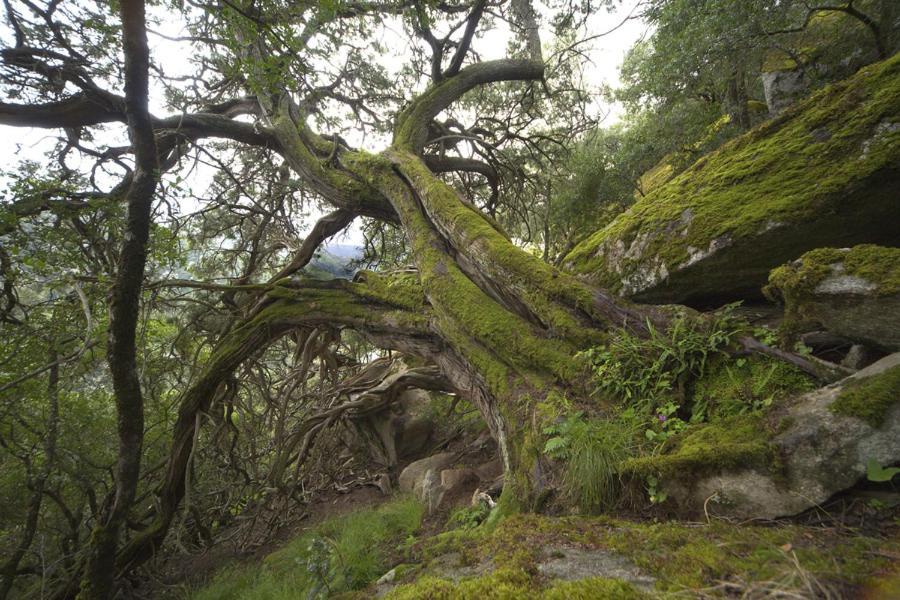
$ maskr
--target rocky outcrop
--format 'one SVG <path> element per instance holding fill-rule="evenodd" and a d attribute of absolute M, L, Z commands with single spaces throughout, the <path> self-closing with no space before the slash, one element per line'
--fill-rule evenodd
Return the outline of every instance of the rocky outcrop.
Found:
<path fill-rule="evenodd" d="M 900 351 L 900 248 L 886 248 L 870 245 L 863 245 L 848 249 L 823 248 L 806 253 L 799 259 L 776 269 L 770 275 L 769 284 L 764 291 L 772 299 L 785 304 L 785 325 L 795 330 L 806 329 L 812 326 L 820 326 L 832 333 L 852 341 L 877 347 L 889 351 Z"/>
<path fill-rule="evenodd" d="M 864 68 L 852 77 L 818 91 L 781 114 L 704 157 L 668 183 L 651 192 L 606 227 L 579 244 L 563 261 L 566 267 L 592 281 L 638 301 L 696 303 L 758 297 L 770 270 L 814 248 L 872 243 L 891 244 L 900 238 L 900 205 L 895 194 L 900 176 L 900 54 L 883 62 Z"/>
<path fill-rule="evenodd" d="M 706 474 L 691 481 L 690 477 L 676 478 L 666 484 L 666 491 L 686 512 L 725 515 L 741 518 L 772 518 L 793 515 L 823 503 L 836 493 L 848 489 L 866 477 L 868 464 L 873 461 L 880 466 L 900 463 L 900 352 L 889 356 L 839 383 L 805 394 L 769 415 L 782 430 L 772 437 L 769 444 L 775 458 L 774 464 L 735 465 L 712 474 Z"/>

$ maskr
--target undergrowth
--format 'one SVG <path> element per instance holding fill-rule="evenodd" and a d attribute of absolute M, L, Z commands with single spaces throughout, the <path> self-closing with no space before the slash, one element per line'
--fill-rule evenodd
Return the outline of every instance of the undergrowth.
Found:
<path fill-rule="evenodd" d="M 581 358 L 587 362 L 596 400 L 602 405 L 613 406 L 613 416 L 600 419 L 584 419 L 580 413 L 547 427 L 544 433 L 550 435 L 543 453 L 567 460 L 563 486 L 586 513 L 614 506 L 623 476 L 642 477 L 652 504 L 667 500 L 659 478 L 683 476 L 721 468 L 725 462 L 740 465 L 745 461 L 769 464 L 768 434 L 754 419 L 791 394 L 812 389 L 811 379 L 794 367 L 764 356 L 735 357 L 728 353 L 737 338 L 751 329 L 735 317 L 735 304 L 703 318 L 682 312 L 665 331 L 648 324 L 649 336 L 640 337 L 623 330 L 612 336 L 607 344 L 582 353 Z M 751 440 L 738 439 L 739 424 L 753 423 Z M 765 329 L 753 333 L 771 344 L 776 335 Z M 715 432 L 715 443 L 707 439 Z"/>
<path fill-rule="evenodd" d="M 620 420 L 584 420 L 581 413 L 574 413 L 562 422 L 546 427 L 544 433 L 552 436 L 545 442 L 544 453 L 553 458 L 565 460 L 566 466 L 563 475 L 563 486 L 568 496 L 576 502 L 582 512 L 591 513 L 614 508 L 622 484 L 618 468 L 632 453 L 634 430 L 628 423 Z"/>
<path fill-rule="evenodd" d="M 324 598 L 337 594 L 363 588 L 387 570 L 389 557 L 396 552 L 397 547 L 419 528 L 424 512 L 422 504 L 412 499 L 400 499 L 381 506 L 330 519 L 298 537 L 279 550 L 266 557 L 262 562 L 228 568 L 219 573 L 208 585 L 187 595 L 193 600 L 275 600 Z"/>

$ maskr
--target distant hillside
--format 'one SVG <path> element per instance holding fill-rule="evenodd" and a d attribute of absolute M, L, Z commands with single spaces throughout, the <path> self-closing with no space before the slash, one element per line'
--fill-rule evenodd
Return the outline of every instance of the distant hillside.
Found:
<path fill-rule="evenodd" d="M 350 264 L 362 255 L 362 248 L 351 245 L 336 244 L 327 246 L 319 250 L 311 262 L 304 270 L 306 274 L 317 279 L 330 279 L 334 278 L 351 279 L 355 273 L 357 269 Z"/>

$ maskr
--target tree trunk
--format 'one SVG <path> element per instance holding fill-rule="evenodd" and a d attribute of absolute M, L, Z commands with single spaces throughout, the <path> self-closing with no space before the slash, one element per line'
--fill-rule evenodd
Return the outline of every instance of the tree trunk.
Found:
<path fill-rule="evenodd" d="M 122 0 L 120 6 L 125 64 L 125 99 L 129 133 L 135 152 L 134 176 L 127 194 L 128 216 L 110 307 L 107 358 L 113 383 L 116 404 L 119 447 L 115 475 L 116 487 L 111 506 L 107 507 L 93 531 L 79 598 L 103 600 L 112 597 L 115 574 L 115 558 L 120 529 L 125 522 L 137 488 L 143 442 L 143 400 L 136 365 L 135 339 L 151 218 L 152 203 L 157 177 L 157 151 L 148 109 L 149 55 L 145 25 L 144 5 L 142 0 Z"/>

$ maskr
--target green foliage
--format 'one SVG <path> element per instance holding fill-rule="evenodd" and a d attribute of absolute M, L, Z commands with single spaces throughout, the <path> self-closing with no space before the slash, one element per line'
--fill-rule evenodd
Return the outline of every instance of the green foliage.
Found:
<path fill-rule="evenodd" d="M 622 420 L 585 419 L 581 413 L 574 413 L 564 420 L 544 428 L 544 434 L 551 436 L 546 440 L 543 450 L 546 455 L 564 461 L 563 486 L 570 498 L 575 501 L 583 512 L 590 513 L 613 508 L 617 502 L 621 486 L 619 471 L 621 464 L 631 455 L 634 435 L 633 426 Z"/>
<path fill-rule="evenodd" d="M 650 336 L 643 338 L 621 331 L 612 338 L 608 345 L 586 351 L 583 355 L 589 362 L 597 394 L 617 400 L 646 412 L 655 412 L 680 393 L 690 379 L 702 376 L 706 369 L 709 359 L 730 343 L 737 333 L 733 317 L 734 307 L 730 305 L 707 321 L 684 313 L 676 317 L 667 332 L 659 331 L 648 322 Z"/>
<path fill-rule="evenodd" d="M 474 506 L 464 506 L 454 509 L 447 521 L 447 527 L 451 529 L 457 529 L 470 530 L 476 528 L 486 520 L 491 512 L 491 508 L 486 503 L 480 502 Z"/>
<path fill-rule="evenodd" d="M 719 359 L 712 363 L 704 376 L 698 379 L 690 388 L 691 422 L 700 422 L 733 415 L 754 413 L 766 410 L 778 401 L 791 395 L 813 389 L 816 385 L 810 377 L 795 367 L 782 361 L 757 355 L 731 360 Z"/>
<path fill-rule="evenodd" d="M 867 463 L 867 479 L 872 482 L 880 483 L 889 482 L 897 475 L 900 474 L 900 468 L 896 467 L 883 467 L 875 458 L 870 458 Z"/>
<path fill-rule="evenodd" d="M 849 380 L 844 386 L 837 398 L 828 408 L 837 415 L 857 417 L 864 420 L 873 427 L 880 427 L 888 411 L 900 401 L 900 366 L 895 366 L 880 374 L 866 378 Z"/>
<path fill-rule="evenodd" d="M 260 564 L 230 568 L 217 575 L 215 579 L 191 596 L 196 599 L 231 599 L 276 600 L 292 598 L 319 598 L 362 588 L 384 573 L 393 548 L 418 529 L 424 513 L 424 507 L 413 499 L 400 499 L 373 509 L 364 510 L 328 520 L 293 540 L 281 549 L 271 554 Z"/>
<path fill-rule="evenodd" d="M 775 455 L 769 443 L 770 434 L 766 428 L 762 418 L 757 415 L 742 415 L 723 419 L 715 423 L 690 426 L 684 433 L 669 440 L 661 453 L 628 459 L 622 466 L 622 472 L 643 477 L 659 477 L 686 478 L 698 474 L 710 473 L 729 468 L 769 468 L 775 465 Z"/>

